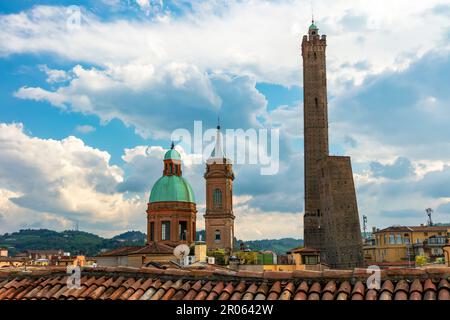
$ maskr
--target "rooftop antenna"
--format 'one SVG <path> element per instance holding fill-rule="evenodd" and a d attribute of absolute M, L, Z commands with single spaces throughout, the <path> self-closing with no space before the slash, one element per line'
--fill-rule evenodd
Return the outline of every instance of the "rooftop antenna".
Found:
<path fill-rule="evenodd" d="M 310 2 L 311 10 L 312 24 L 314 24 L 314 13 L 313 4 L 312 0 Z"/>
<path fill-rule="evenodd" d="M 367 216 L 365 215 L 363 215 L 363 223 L 364 237 L 367 238 L 367 234 L 366 229 L 367 231 Z"/>
<path fill-rule="evenodd" d="M 425 210 L 428 217 L 428 226 L 433 226 L 432 218 L 431 218 L 433 211 L 431 208 L 428 208 Z"/>

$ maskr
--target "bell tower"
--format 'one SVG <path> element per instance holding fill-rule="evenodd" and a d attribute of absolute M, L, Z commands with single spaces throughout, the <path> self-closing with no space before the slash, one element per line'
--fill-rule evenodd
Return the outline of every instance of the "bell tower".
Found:
<path fill-rule="evenodd" d="M 234 234 L 234 221 L 235 217 L 233 213 L 233 209 L 232 192 L 234 176 L 230 159 L 226 158 L 222 148 L 222 135 L 220 129 L 220 124 L 217 128 L 215 147 L 210 157 L 207 161 L 206 166 L 206 171 L 204 175 L 206 182 L 206 212 L 204 216 L 205 220 L 206 238 L 207 249 L 225 249 L 228 254 L 233 250 Z"/>
<path fill-rule="evenodd" d="M 313 20 L 307 35 L 303 36 L 302 45 L 303 71 L 304 101 L 304 145 L 305 195 L 304 236 L 305 246 L 323 250 L 324 246 L 323 240 L 325 233 L 324 226 L 321 222 L 323 213 L 321 210 L 319 191 L 319 166 L 318 161 L 326 158 L 329 152 L 328 137 L 327 87 L 326 66 L 326 35 L 319 36 L 319 30 Z"/>

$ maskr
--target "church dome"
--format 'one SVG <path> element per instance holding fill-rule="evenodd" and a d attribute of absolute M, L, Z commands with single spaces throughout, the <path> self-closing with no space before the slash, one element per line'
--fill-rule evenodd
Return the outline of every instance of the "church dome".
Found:
<path fill-rule="evenodd" d="M 167 151 L 164 156 L 164 160 L 172 159 L 175 160 L 181 160 L 181 156 L 180 156 L 179 152 L 172 148 Z"/>
<path fill-rule="evenodd" d="M 168 176 L 162 176 L 154 185 L 151 191 L 149 201 L 150 203 L 157 202 L 173 201 L 178 202 L 188 202 L 195 203 L 195 199 L 194 194 L 192 188 L 187 180 L 180 176 L 174 175 L 170 175 Z M 179 153 L 174 150 L 169 150 L 166 155 L 171 151 L 175 151 L 179 157 Z"/>

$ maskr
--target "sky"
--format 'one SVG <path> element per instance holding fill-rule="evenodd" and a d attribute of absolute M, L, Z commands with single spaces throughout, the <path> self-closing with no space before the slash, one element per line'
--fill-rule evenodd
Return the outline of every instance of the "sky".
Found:
<path fill-rule="evenodd" d="M 194 130 L 194 121 L 202 121 L 203 129 L 215 128 L 218 116 L 223 129 L 279 129 L 279 171 L 273 175 L 262 175 L 259 164 L 235 164 L 234 188 L 235 237 L 245 240 L 288 237 L 301 238 L 303 233 L 303 102 L 301 40 L 311 22 L 312 12 L 320 33 L 327 35 L 327 60 L 330 154 L 351 156 L 360 216 L 368 216 L 368 228 L 396 225 L 415 225 L 426 222 L 425 208 L 432 208 L 434 222 L 450 222 L 450 0 L 388 1 L 319 0 L 239 1 L 129 0 L 39 1 L 0 1 L 0 234 L 26 228 L 73 229 L 77 223 L 81 230 L 109 236 L 130 230 L 145 231 L 147 202 L 152 185 L 162 175 L 162 157 L 170 145 L 173 131 L 179 129 Z M 204 165 L 195 161 L 199 155 L 180 143 L 177 147 L 183 158 L 183 174 L 193 187 L 198 209 L 197 223 L 199 230 L 204 227 L 205 196 Z"/>

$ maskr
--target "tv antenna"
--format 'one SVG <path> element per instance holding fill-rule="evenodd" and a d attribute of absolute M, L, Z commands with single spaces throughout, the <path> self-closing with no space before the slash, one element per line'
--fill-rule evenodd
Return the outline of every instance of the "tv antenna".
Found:
<path fill-rule="evenodd" d="M 425 210 L 428 217 L 428 226 L 433 226 L 432 217 L 431 218 L 433 211 L 431 208 L 428 208 L 426 209 Z"/>
<path fill-rule="evenodd" d="M 363 223 L 364 237 L 367 238 L 367 234 L 366 229 L 367 231 L 367 216 L 365 215 L 363 215 Z"/>

